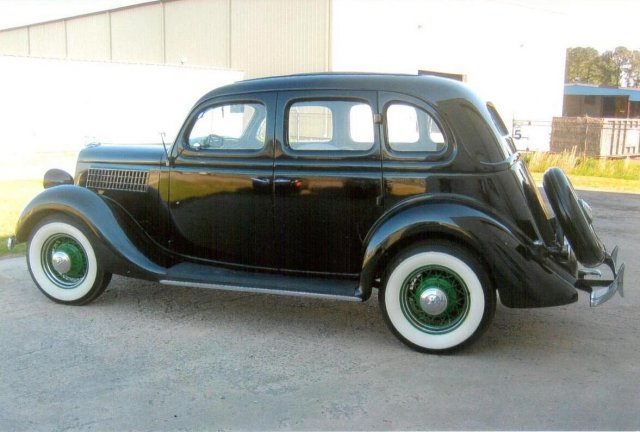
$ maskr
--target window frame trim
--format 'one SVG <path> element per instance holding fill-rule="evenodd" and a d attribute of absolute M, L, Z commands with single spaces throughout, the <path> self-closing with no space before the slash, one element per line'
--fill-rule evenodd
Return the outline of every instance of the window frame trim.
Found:
<path fill-rule="evenodd" d="M 444 159 L 453 149 L 454 145 L 449 133 L 444 126 L 442 122 L 436 114 L 435 110 L 426 108 L 424 105 L 397 97 L 392 97 L 385 100 L 382 108 L 383 120 L 382 124 L 383 146 L 386 154 L 390 160 L 421 160 L 436 161 Z M 435 122 L 443 136 L 444 140 L 444 144 L 443 148 L 437 151 L 406 151 L 396 150 L 392 148 L 389 142 L 388 119 L 387 113 L 390 106 L 395 104 L 410 106 L 427 114 Z"/>
<path fill-rule="evenodd" d="M 271 139 L 269 135 L 270 127 L 270 105 L 269 101 L 265 99 L 246 97 L 239 97 L 238 95 L 231 97 L 227 97 L 205 101 L 193 109 L 187 119 L 183 128 L 179 134 L 180 148 L 179 155 L 183 156 L 196 158 L 201 157 L 234 157 L 256 156 L 264 154 L 270 147 Z M 205 148 L 197 150 L 192 147 L 189 142 L 189 137 L 200 115 L 210 109 L 221 106 L 240 104 L 253 104 L 262 105 L 265 111 L 266 129 L 265 139 L 261 148 L 257 149 L 227 149 Z"/>
<path fill-rule="evenodd" d="M 279 101 L 278 115 L 283 115 L 280 124 L 282 136 L 282 142 L 280 142 L 280 148 L 283 155 L 289 158 L 296 158 L 326 160 L 337 159 L 363 159 L 377 157 L 380 153 L 381 132 L 373 118 L 377 111 L 377 101 L 376 92 L 368 91 L 348 91 L 342 93 L 328 89 L 310 93 L 302 91 L 285 91 L 279 93 L 279 98 L 285 99 L 282 106 Z M 368 105 L 371 109 L 374 138 L 371 147 L 367 150 L 296 150 L 291 147 L 288 140 L 289 110 L 293 104 L 301 102 L 315 102 L 318 101 L 334 101 L 355 102 Z"/>

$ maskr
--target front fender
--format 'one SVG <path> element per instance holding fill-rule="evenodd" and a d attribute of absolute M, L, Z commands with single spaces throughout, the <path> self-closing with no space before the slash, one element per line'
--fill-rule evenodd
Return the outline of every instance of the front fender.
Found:
<path fill-rule="evenodd" d="M 577 299 L 577 293 L 573 285 L 575 281 L 562 267 L 534 250 L 536 245 L 519 228 L 502 220 L 490 210 L 472 201 L 466 202 L 458 198 L 438 197 L 411 203 L 395 210 L 377 224 L 367 236 L 360 282 L 361 295 L 365 299 L 369 297 L 374 279 L 382 274 L 383 268 L 400 247 L 418 241 L 427 242 L 431 239 L 445 239 L 465 245 L 485 262 L 489 275 L 500 295 L 501 302 L 508 307 L 531 307 L 550 306 L 571 303 Z"/>
<path fill-rule="evenodd" d="M 116 213 L 99 195 L 85 188 L 72 185 L 61 185 L 44 190 L 29 203 L 20 215 L 16 229 L 16 238 L 18 242 L 24 242 L 28 240 L 31 232 L 41 219 L 53 213 L 63 213 L 69 215 L 82 222 L 93 236 L 96 241 L 94 247 L 101 260 L 107 272 L 152 280 L 160 280 L 166 273 L 166 269 L 151 260 L 139 250 L 119 223 Z"/>

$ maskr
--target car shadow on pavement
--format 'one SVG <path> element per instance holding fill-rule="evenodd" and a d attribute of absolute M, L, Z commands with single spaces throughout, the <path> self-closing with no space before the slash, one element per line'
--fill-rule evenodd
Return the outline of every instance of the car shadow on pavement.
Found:
<path fill-rule="evenodd" d="M 86 308 L 102 310 L 116 309 L 122 313 L 135 316 L 140 320 L 158 320 L 199 329 L 208 327 L 239 334 L 272 332 L 283 336 L 300 335 L 325 338 L 336 337 L 346 341 L 350 340 L 394 347 L 403 350 L 409 350 L 396 340 L 386 326 L 379 309 L 376 290 L 367 302 L 359 303 L 296 297 L 165 286 L 154 283 L 137 281 L 121 277 L 114 277 L 114 281 L 105 293 L 94 303 Z M 499 356 L 505 353 L 540 356 L 537 351 L 553 354 L 555 349 L 561 352 L 580 343 L 575 331 L 580 328 L 579 322 L 573 322 L 566 312 L 573 306 L 539 309 L 511 309 L 498 305 L 494 321 L 487 331 L 473 344 L 455 355 L 480 355 Z"/>

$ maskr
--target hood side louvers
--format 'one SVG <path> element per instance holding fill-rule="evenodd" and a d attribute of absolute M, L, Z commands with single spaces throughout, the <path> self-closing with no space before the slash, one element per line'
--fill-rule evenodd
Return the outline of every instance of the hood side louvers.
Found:
<path fill-rule="evenodd" d="M 86 184 L 87 188 L 99 190 L 110 190 L 134 192 L 146 192 L 148 187 L 148 179 L 149 175 L 148 171 L 137 170 L 115 169 L 91 168 L 88 172 Z"/>

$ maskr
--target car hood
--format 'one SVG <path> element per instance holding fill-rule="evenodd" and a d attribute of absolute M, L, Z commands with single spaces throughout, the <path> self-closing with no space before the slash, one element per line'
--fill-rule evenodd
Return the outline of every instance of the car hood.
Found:
<path fill-rule="evenodd" d="M 165 157 L 165 150 L 161 144 L 145 145 L 94 145 L 92 144 L 84 148 L 79 154 L 78 159 L 78 164 L 95 163 L 100 163 L 156 165 L 161 165 Z"/>

